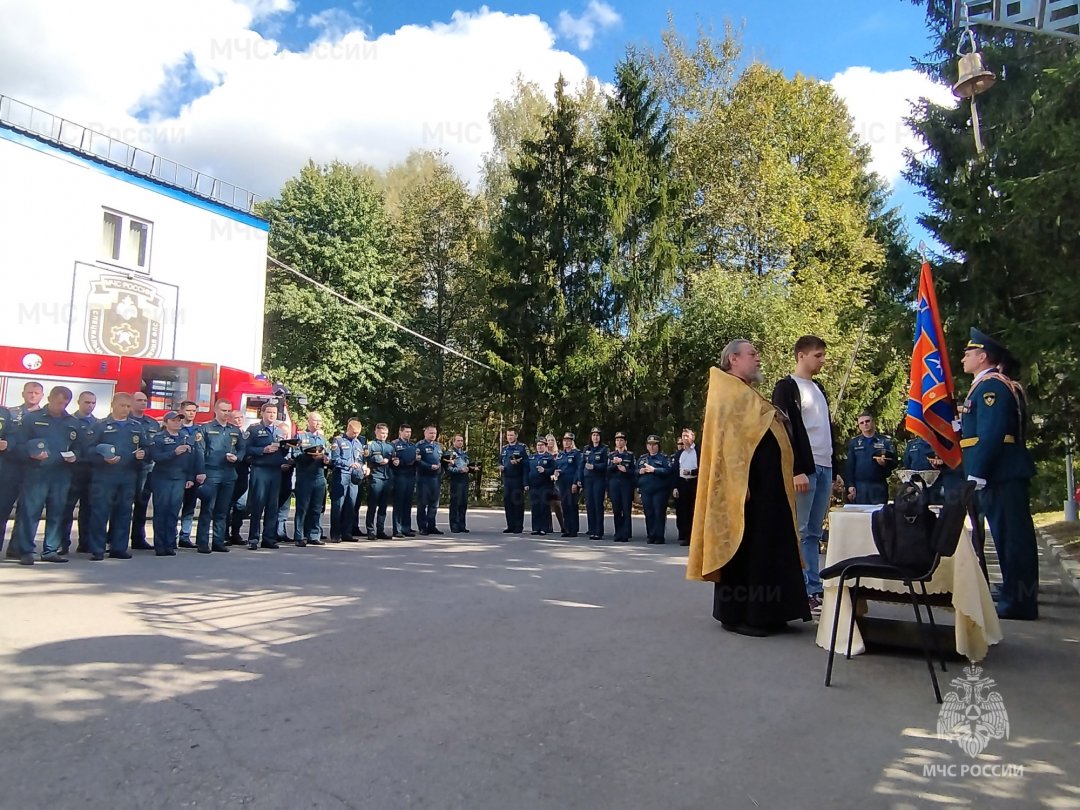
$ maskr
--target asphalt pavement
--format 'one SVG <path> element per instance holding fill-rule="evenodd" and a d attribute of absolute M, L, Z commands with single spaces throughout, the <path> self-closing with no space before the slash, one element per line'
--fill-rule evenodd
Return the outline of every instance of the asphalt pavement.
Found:
<path fill-rule="evenodd" d="M 837 664 L 832 688 L 823 687 L 826 653 L 815 645 L 812 623 L 764 640 L 728 634 L 711 617 L 712 586 L 684 580 L 686 549 L 676 544 L 672 518 L 666 546 L 645 546 L 640 518 L 633 544 L 503 534 L 501 514 L 474 510 L 469 533 L 393 541 L 207 555 L 184 551 L 172 559 L 138 551 L 131 561 L 90 562 L 80 554 L 68 566 L 0 564 L 0 808 L 571 808 L 1080 807 L 1080 742 L 1077 677 L 1080 672 L 1080 599 L 1044 555 L 1042 618 L 1034 623 L 1004 622 L 1005 641 L 990 650 L 982 675 L 993 679 L 1008 715 L 1009 739 L 991 739 L 976 759 L 935 733 L 939 711 L 920 652 L 878 650 Z M 944 693 L 962 670 L 958 661 L 941 678 Z"/>

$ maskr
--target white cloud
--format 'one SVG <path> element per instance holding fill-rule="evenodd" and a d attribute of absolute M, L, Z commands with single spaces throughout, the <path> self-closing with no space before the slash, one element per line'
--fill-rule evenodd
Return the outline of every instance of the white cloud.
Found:
<path fill-rule="evenodd" d="M 384 168 L 416 148 L 443 149 L 464 177 L 475 180 L 482 155 L 492 146 L 486 117 L 494 100 L 511 92 L 516 74 L 551 89 L 561 72 L 573 86 L 588 78 L 587 68 L 576 56 L 556 48 L 554 31 L 536 15 L 508 15 L 483 7 L 474 13 L 455 12 L 448 22 L 406 26 L 372 40 L 361 25 L 336 37 L 324 34 L 303 52 L 292 52 L 252 30 L 253 21 L 274 22 L 273 15 L 294 11 L 292 0 L 172 0 L 150 4 L 140 0 L 112 0 L 107 14 L 84 0 L 57 0 L 47 4 L 0 0 L 0 19 L 14 21 L 0 28 L 0 92 L 263 194 L 275 196 L 284 180 L 297 173 L 308 159 L 362 161 Z M 131 113 L 156 95 L 184 61 L 214 88 L 168 117 L 142 123 Z M 340 17 L 323 22 L 341 24 Z"/>
<path fill-rule="evenodd" d="M 581 50 L 589 50 L 597 34 L 618 26 L 622 21 L 621 17 L 612 6 L 601 0 L 590 0 L 582 14 L 576 17 L 566 10 L 560 11 L 558 19 L 558 29 L 561 36 L 575 41 Z"/>
<path fill-rule="evenodd" d="M 956 100 L 948 87 L 935 83 L 926 76 L 912 69 L 886 72 L 877 72 L 867 67 L 853 66 L 836 75 L 828 82 L 846 103 L 853 118 L 855 133 L 870 146 L 872 158 L 871 168 L 893 184 L 898 180 L 905 165 L 904 150 L 909 149 L 918 152 L 926 147 L 903 121 L 910 113 L 912 104 L 923 96 L 940 105 L 955 106 Z"/>

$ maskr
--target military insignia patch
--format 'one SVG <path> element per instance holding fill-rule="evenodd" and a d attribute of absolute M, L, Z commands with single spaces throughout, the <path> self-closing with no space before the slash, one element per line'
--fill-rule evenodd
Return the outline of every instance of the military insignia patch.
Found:
<path fill-rule="evenodd" d="M 996 392 L 988 392 L 983 395 L 983 401 L 987 407 L 991 407 L 995 404 L 996 400 Z"/>
<path fill-rule="evenodd" d="M 69 433 L 69 437 L 71 441 L 75 441 L 77 437 L 77 435 L 76 431 L 72 431 Z"/>
<path fill-rule="evenodd" d="M 203 436 L 201 432 L 195 432 L 194 437 L 196 442 L 200 442 L 203 440 Z"/>

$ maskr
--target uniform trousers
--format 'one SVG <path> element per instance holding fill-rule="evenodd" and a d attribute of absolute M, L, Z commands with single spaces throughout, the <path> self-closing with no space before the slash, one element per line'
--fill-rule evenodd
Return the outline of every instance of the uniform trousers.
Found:
<path fill-rule="evenodd" d="M 43 512 L 47 518 L 42 554 L 56 554 L 61 550 L 63 517 L 71 478 L 71 470 L 67 469 L 68 463 L 55 464 L 42 468 L 39 461 L 21 466 L 23 479 L 14 531 L 19 547 L 19 554 L 34 554 L 37 529 Z"/>
<path fill-rule="evenodd" d="M 200 509 L 197 530 L 197 545 L 200 549 L 211 548 L 224 548 L 227 544 L 227 520 L 232 501 L 232 495 L 235 484 L 235 476 L 224 471 L 207 469 L 205 482 L 195 489 L 200 490 Z"/>
<path fill-rule="evenodd" d="M 155 553 L 162 556 L 168 551 L 175 551 L 177 546 L 177 528 L 179 513 L 182 507 L 185 490 L 185 479 L 168 479 L 161 472 L 151 478 L 153 509 L 153 536 Z"/>
<path fill-rule="evenodd" d="M 276 538 L 279 495 L 282 479 L 281 470 L 278 465 L 252 467 L 249 472 L 248 507 L 250 518 L 249 524 L 248 543 L 258 543 L 261 537 L 263 542 L 274 542 Z"/>
<path fill-rule="evenodd" d="M 436 530 L 436 519 L 440 496 L 440 487 L 441 479 L 439 475 L 417 474 L 417 522 L 419 531 L 432 533 Z"/>
<path fill-rule="evenodd" d="M 373 472 L 369 485 L 365 526 L 369 535 L 377 531 L 378 534 L 385 534 L 386 515 L 393 491 L 393 477 L 379 477 Z"/>
<path fill-rule="evenodd" d="M 524 528 L 524 501 L 525 497 L 524 484 L 520 478 L 503 476 L 503 501 L 505 518 L 508 529 L 513 532 L 521 532 Z"/>
<path fill-rule="evenodd" d="M 632 536 L 632 520 L 633 484 L 631 480 L 622 480 L 614 477 L 608 484 L 608 493 L 612 504 L 615 540 L 620 541 L 629 540 Z"/>
<path fill-rule="evenodd" d="M 607 481 L 600 475 L 584 475 L 584 489 L 587 517 L 587 531 L 588 535 L 602 538 L 605 532 L 605 508 L 604 503 L 607 487 Z"/>
<path fill-rule="evenodd" d="M 563 530 L 565 534 L 574 535 L 579 534 L 580 524 L 579 504 L 580 498 L 580 492 L 575 492 L 572 481 L 564 484 L 561 479 L 558 483 L 559 496 L 562 507 L 562 516 Z"/>
<path fill-rule="evenodd" d="M 466 515 L 468 499 L 469 475 L 460 473 L 449 476 L 449 490 L 450 494 L 449 513 L 449 523 L 451 531 L 463 531 L 466 527 Z"/>
<path fill-rule="evenodd" d="M 412 508 L 417 476 L 415 466 L 399 466 L 394 471 L 393 479 L 393 512 L 392 521 L 394 534 L 402 534 L 412 531 Z"/>
<path fill-rule="evenodd" d="M 90 519 L 91 528 L 89 550 L 94 554 L 104 554 L 107 545 L 110 554 L 122 554 L 128 551 L 134 497 L 137 480 L 137 469 L 112 471 L 101 469 L 94 471 L 91 481 L 90 493 L 94 506 Z"/>
<path fill-rule="evenodd" d="M 298 472 L 295 481 L 295 510 L 293 538 L 298 541 L 320 540 L 321 536 L 321 521 L 326 501 L 326 477 L 322 468 L 317 468 L 310 472 Z"/>
<path fill-rule="evenodd" d="M 548 503 L 549 499 L 553 492 L 553 486 L 549 483 L 544 484 L 530 485 L 529 491 L 531 512 L 531 529 L 534 533 L 538 531 L 548 533 L 552 532 L 552 518 Z"/>

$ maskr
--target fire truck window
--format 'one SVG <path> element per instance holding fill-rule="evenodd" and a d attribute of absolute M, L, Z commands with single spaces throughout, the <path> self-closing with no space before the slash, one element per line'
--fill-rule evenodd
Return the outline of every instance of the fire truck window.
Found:
<path fill-rule="evenodd" d="M 178 410 L 182 401 L 188 399 L 189 381 L 187 368 L 182 366 L 155 365 L 144 369 L 142 381 L 142 388 L 148 399 L 148 408 L 156 410 Z"/>
<path fill-rule="evenodd" d="M 194 398 L 198 406 L 199 411 L 210 411 L 213 406 L 213 369 L 199 368 L 196 372 L 196 394 Z"/>

